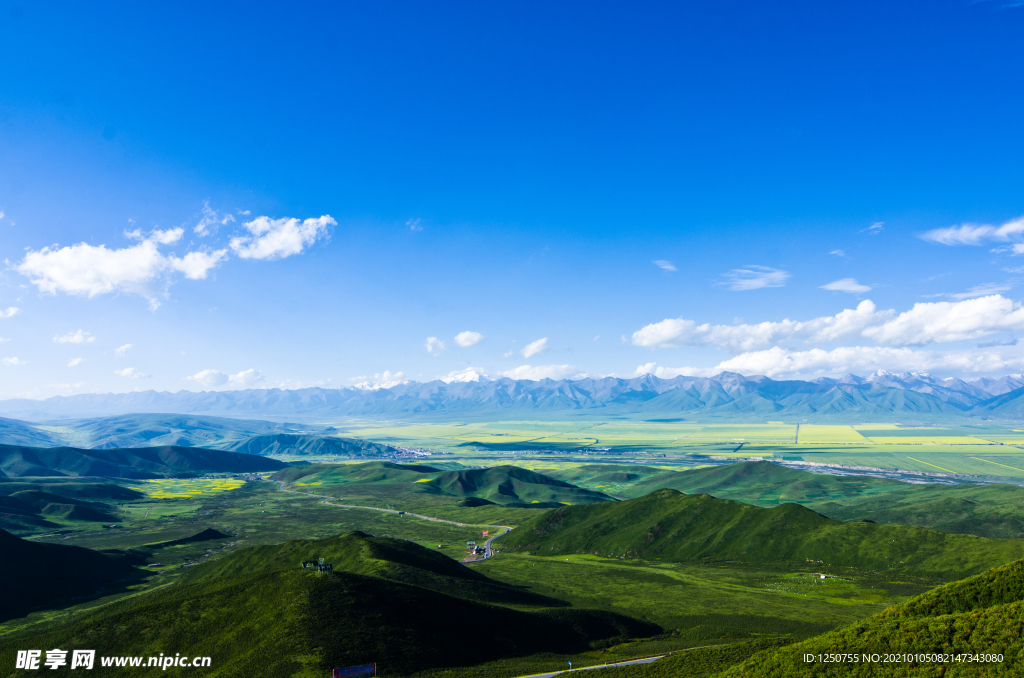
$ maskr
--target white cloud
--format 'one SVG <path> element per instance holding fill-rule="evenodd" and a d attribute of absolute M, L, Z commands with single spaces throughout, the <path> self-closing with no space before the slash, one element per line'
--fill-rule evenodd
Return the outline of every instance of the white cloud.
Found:
<path fill-rule="evenodd" d="M 149 237 L 132 246 L 118 249 L 108 249 L 105 245 L 93 246 L 86 243 L 63 247 L 55 246 L 29 252 L 15 270 L 24 275 L 43 293 L 54 294 L 58 292 L 93 297 L 102 294 L 121 292 L 133 293 L 150 300 L 151 308 L 159 305 L 151 288 L 154 282 L 174 271 L 179 271 L 193 279 L 205 278 L 209 270 L 225 257 L 227 251 L 211 252 L 189 252 L 182 259 L 172 255 L 166 256 L 159 251 L 158 246 L 172 241 L 168 231 L 162 231 L 159 238 Z M 171 229 L 175 234 L 182 229 Z"/>
<path fill-rule="evenodd" d="M 973 287 L 964 292 L 956 293 L 951 293 L 943 295 L 956 300 L 972 299 L 974 298 L 996 294 L 1007 291 L 1013 288 L 1013 285 L 992 283 L 985 283 Z"/>
<path fill-rule="evenodd" d="M 461 383 L 476 382 L 488 379 L 486 371 L 481 368 L 472 367 L 468 367 L 461 370 L 450 372 L 448 375 L 438 378 L 446 383 L 461 382 Z"/>
<path fill-rule="evenodd" d="M 58 343 L 67 343 L 76 344 L 91 343 L 95 341 L 95 337 L 88 332 L 84 332 L 80 329 L 75 332 L 70 332 L 64 335 L 56 336 L 53 337 L 53 342 Z"/>
<path fill-rule="evenodd" d="M 84 358 L 80 357 L 73 359 L 67 363 L 68 368 L 69 367 L 75 367 L 81 364 L 84 360 Z"/>
<path fill-rule="evenodd" d="M 215 232 L 220 225 L 224 225 L 235 220 L 233 215 L 229 214 L 222 216 L 216 211 L 209 207 L 209 201 L 204 201 L 204 205 L 202 209 L 202 215 L 198 223 L 194 228 L 194 232 L 201 237 L 209 235 Z M 243 213 L 248 214 L 248 211 Z"/>
<path fill-rule="evenodd" d="M 226 249 L 212 251 L 195 251 L 187 253 L 181 258 L 171 255 L 167 259 L 171 268 L 184 274 L 186 278 L 194 280 L 206 279 L 209 272 L 220 262 L 227 259 L 228 253 Z"/>
<path fill-rule="evenodd" d="M 846 253 L 841 249 L 835 249 L 837 250 L 832 250 L 829 254 L 834 255 L 841 257 L 845 257 Z"/>
<path fill-rule="evenodd" d="M 0 319 L 7 319 L 12 317 L 20 313 L 20 308 L 11 306 L 4 310 L 0 310 Z"/>
<path fill-rule="evenodd" d="M 163 230 L 155 229 L 147 235 L 143 235 L 140 229 L 135 229 L 131 231 L 125 231 L 124 235 L 130 239 L 139 240 L 146 240 L 161 244 L 172 244 L 181 239 L 184 233 L 184 229 L 179 227 L 171 229 Z"/>
<path fill-rule="evenodd" d="M 741 352 L 766 347 L 781 341 L 799 339 L 811 341 L 830 341 L 856 333 L 893 315 L 894 311 L 877 312 L 873 302 L 865 300 L 854 309 L 847 309 L 833 316 L 822 317 L 803 322 L 786 319 L 778 322 L 765 322 L 757 324 L 719 325 L 704 324 L 698 326 L 695 321 L 681 318 L 664 320 L 646 326 L 632 335 L 632 344 L 645 347 L 710 346 Z"/>
<path fill-rule="evenodd" d="M 455 336 L 455 343 L 462 347 L 469 347 L 478 344 L 484 339 L 483 335 L 477 332 L 469 331 L 464 331 Z"/>
<path fill-rule="evenodd" d="M 10 338 L 0 337 L 0 343 L 11 341 L 11 339 Z"/>
<path fill-rule="evenodd" d="M 782 287 L 791 276 L 788 272 L 773 268 L 755 265 L 742 269 L 734 269 L 723 274 L 725 281 L 720 283 L 733 291 L 745 291 L 764 288 L 777 287 Z"/>
<path fill-rule="evenodd" d="M 585 379 L 587 375 L 571 365 L 543 365 L 537 366 L 523 365 L 512 370 L 501 372 L 500 376 L 518 380 L 522 379 L 535 381 L 545 379 Z"/>
<path fill-rule="evenodd" d="M 438 355 L 444 351 L 446 347 L 444 342 L 436 337 L 428 337 L 425 343 L 425 347 L 428 353 L 435 356 Z"/>
<path fill-rule="evenodd" d="M 126 368 L 114 371 L 115 374 L 122 377 L 132 379 L 145 379 L 151 376 L 144 374 L 135 368 L 131 367 Z"/>
<path fill-rule="evenodd" d="M 507 352 L 502 354 L 502 358 L 509 358 L 513 356 L 514 355 L 514 351 L 509 351 Z"/>
<path fill-rule="evenodd" d="M 919 236 L 924 240 L 941 244 L 953 246 L 958 245 L 980 245 L 986 242 L 1005 242 L 1018 239 L 1024 235 L 1024 217 L 1006 222 L 1000 226 L 969 224 L 931 230 Z"/>
<path fill-rule="evenodd" d="M 393 372 L 385 370 L 385 372 L 374 374 L 372 378 L 360 383 L 355 384 L 354 388 L 366 390 L 374 390 L 390 388 L 409 382 L 409 378 L 403 371 Z"/>
<path fill-rule="evenodd" d="M 863 337 L 884 345 L 905 346 L 973 340 L 995 333 L 1024 330 L 1024 308 L 1018 303 L 999 295 L 957 301 L 918 303 L 910 310 L 897 315 L 894 310 L 878 311 L 871 300 L 862 301 L 854 310 L 847 309 L 833 316 L 820 317 L 807 321 L 784 320 L 757 324 L 718 325 L 702 324 L 684 318 L 668 319 L 648 325 L 633 334 L 632 344 L 645 347 L 706 346 L 726 349 L 739 353 L 766 348 L 785 341 L 824 343 L 850 337 Z"/>
<path fill-rule="evenodd" d="M 858 283 L 855 278 L 844 278 L 821 286 L 821 289 L 832 291 L 836 291 L 859 294 L 867 292 L 874 288 L 871 286 Z"/>
<path fill-rule="evenodd" d="M 677 269 L 673 262 L 665 260 L 656 260 L 651 262 L 663 270 L 670 271 L 677 271 Z"/>
<path fill-rule="evenodd" d="M 1 209 L 0 211 L 0 220 L 2 220 L 4 218 L 5 214 Z"/>
<path fill-rule="evenodd" d="M 236 388 L 251 388 L 254 384 L 263 380 L 262 373 L 254 368 L 230 375 L 215 369 L 206 369 L 186 378 L 186 380 L 194 381 L 207 388 L 214 388 L 229 385 Z"/>
<path fill-rule="evenodd" d="M 857 232 L 862 233 L 867 232 L 872 234 L 876 234 L 884 230 L 884 222 L 876 222 L 868 227 Z"/>
<path fill-rule="evenodd" d="M 528 358 L 541 353 L 546 350 L 548 338 L 542 338 L 528 344 L 520 351 L 524 358 Z"/>
<path fill-rule="evenodd" d="M 115 355 L 118 357 L 126 357 L 127 352 L 134 346 L 130 343 L 118 347 L 115 351 Z"/>
<path fill-rule="evenodd" d="M 423 229 L 420 218 L 406 220 L 406 225 L 410 227 L 410 230 L 415 231 L 422 231 Z"/>
<path fill-rule="evenodd" d="M 11 357 L 9 358 L 4 358 L 0 360 L 4 365 L 11 366 L 20 366 L 29 363 L 16 357 Z"/>
<path fill-rule="evenodd" d="M 327 235 L 329 226 L 336 225 L 336 221 L 327 214 L 315 219 L 301 220 L 294 218 L 272 219 L 264 215 L 241 225 L 248 231 L 249 235 L 232 238 L 230 242 L 231 249 L 241 258 L 267 260 L 279 259 L 300 253 L 318 239 Z"/>
<path fill-rule="evenodd" d="M 1024 367 L 1024 357 L 1008 357 L 996 350 L 929 351 L 904 348 L 851 346 L 825 350 L 790 351 L 777 347 L 764 351 L 743 354 L 721 363 L 710 372 L 731 371 L 747 374 L 763 374 L 772 378 L 789 377 L 840 376 L 851 372 L 862 374 L 878 370 L 927 372 L 942 371 L 963 374 L 981 374 L 1004 373 Z"/>
<path fill-rule="evenodd" d="M 228 383 L 232 386 L 236 388 L 246 389 L 263 380 L 261 371 L 253 369 L 248 369 L 229 376 Z"/>

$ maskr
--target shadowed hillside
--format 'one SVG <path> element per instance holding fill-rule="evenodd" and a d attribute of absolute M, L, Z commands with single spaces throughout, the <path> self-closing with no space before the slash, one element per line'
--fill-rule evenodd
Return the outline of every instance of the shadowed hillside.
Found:
<path fill-rule="evenodd" d="M 100 450 L 90 450 L 66 447 L 38 448 L 0 445 L 0 474 L 11 477 L 84 476 L 143 479 L 214 472 L 229 472 L 234 473 L 278 470 L 286 466 L 282 462 L 257 456 L 216 450 L 182 447 L 158 447 Z"/>
<path fill-rule="evenodd" d="M 1018 540 L 991 540 L 968 535 L 952 535 L 922 528 L 835 521 L 792 503 L 767 509 L 702 495 L 688 496 L 666 488 L 641 498 L 612 504 L 604 503 L 558 508 L 527 521 L 500 541 L 501 548 L 545 555 L 584 553 L 613 557 L 676 561 L 727 560 L 750 562 L 792 562 L 821 561 L 823 566 L 843 566 L 869 570 L 900 572 L 935 578 L 950 578 L 973 574 L 1024 556 L 1024 543 Z"/>
<path fill-rule="evenodd" d="M 57 603 L 72 597 L 93 595 L 101 585 L 112 583 L 135 573 L 134 568 L 122 561 L 89 549 L 66 545 L 37 543 L 21 539 L 0 529 L 0 620 L 23 614 L 32 609 Z"/>
<path fill-rule="evenodd" d="M 194 656 L 211 655 L 214 664 L 202 673 L 209 676 L 260 676 L 264 678 L 324 675 L 334 667 L 377 662 L 379 675 L 399 676 L 434 667 L 470 666 L 491 660 L 547 652 L 575 652 L 588 649 L 594 641 L 612 642 L 660 633 L 659 627 L 606 611 L 562 609 L 527 612 L 483 604 L 391 580 L 347 572 L 319 575 L 299 570 L 297 562 L 292 569 L 238 575 L 190 584 L 185 582 L 149 594 L 117 602 L 44 631 L 11 634 L 0 639 L 0 653 L 7 657 L 24 647 L 89 647 L 101 655 L 155 655 L 180 646 Z"/>

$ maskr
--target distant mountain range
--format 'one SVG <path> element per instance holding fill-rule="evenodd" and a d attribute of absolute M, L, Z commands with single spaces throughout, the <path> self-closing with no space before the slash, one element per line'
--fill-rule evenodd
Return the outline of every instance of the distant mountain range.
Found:
<path fill-rule="evenodd" d="M 822 378 L 811 381 L 781 380 L 724 372 L 712 378 L 682 377 L 663 379 L 650 375 L 627 379 L 608 377 L 596 379 L 535 381 L 503 379 L 466 382 L 411 382 L 380 389 L 351 388 L 259 389 L 211 392 L 143 392 L 58 396 L 43 400 L 12 399 L 0 401 L 1 415 L 37 421 L 153 412 L 267 418 L 385 417 L 389 418 L 530 416 L 571 412 L 629 416 L 677 416 L 691 414 L 704 417 L 815 416 L 841 417 L 845 415 L 877 417 L 919 415 L 1024 419 L 1024 375 L 1012 375 L 997 379 L 938 379 L 924 373 L 891 373 L 880 371 L 865 378 L 850 374 L 840 379 Z M 15 422 L 0 419 L 0 428 L 8 428 L 6 439 L 17 432 Z M 27 430 L 25 436 L 39 435 Z"/>

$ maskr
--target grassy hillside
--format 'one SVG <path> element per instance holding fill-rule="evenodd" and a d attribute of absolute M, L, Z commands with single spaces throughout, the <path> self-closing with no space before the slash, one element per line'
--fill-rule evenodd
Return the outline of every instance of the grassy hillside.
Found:
<path fill-rule="evenodd" d="M 369 575 L 418 586 L 458 597 L 496 603 L 542 606 L 563 606 L 561 601 L 531 593 L 496 582 L 445 555 L 405 540 L 375 537 L 355 530 L 327 539 L 290 541 L 283 544 L 245 548 L 217 561 L 197 567 L 183 577 L 186 583 L 200 582 L 242 574 L 297 568 L 301 562 L 323 558 L 338 571 Z"/>
<path fill-rule="evenodd" d="M 490 660 L 546 652 L 574 652 L 588 648 L 593 641 L 657 634 L 660 628 L 612 613 L 576 609 L 529 612 L 482 604 L 385 579 L 346 572 L 323 576 L 298 570 L 294 569 L 241 575 L 190 584 L 180 584 L 108 606 L 45 631 L 9 635 L 0 639 L 0 654 L 13 657 L 16 649 L 28 647 L 86 647 L 96 649 L 98 655 L 154 655 L 171 650 L 212 657 L 212 666 L 202 672 L 208 676 L 259 676 L 266 678 L 325 675 L 332 667 L 377 662 L 380 675 L 401 676 L 432 667 L 468 666 Z"/>
<path fill-rule="evenodd" d="M 561 503 L 582 504 L 597 502 L 614 501 L 611 497 L 599 492 L 582 488 L 541 474 L 514 466 L 505 465 L 484 469 L 472 469 L 444 472 L 423 485 L 422 491 L 432 492 L 449 496 L 477 498 L 504 505 L 525 505 L 542 503 L 552 505 Z"/>
<path fill-rule="evenodd" d="M 24 614 L 30 609 L 55 604 L 72 597 L 93 595 L 100 586 L 134 575 L 135 570 L 125 562 L 85 548 L 55 544 L 41 544 L 21 539 L 0 529 L 0 620 Z"/>
<path fill-rule="evenodd" d="M 218 448 L 242 453 L 260 455 L 295 455 L 318 456 L 371 457 L 395 453 L 394 449 L 389 446 L 361 439 L 330 436 L 275 433 L 248 437 L 240 440 L 230 441 L 217 445 Z"/>
<path fill-rule="evenodd" d="M 945 675 L 1019 675 L 1024 668 L 1024 561 L 1019 561 L 965 580 L 948 584 L 855 624 L 784 648 L 765 651 L 721 674 L 738 677 L 787 676 Z M 889 666 L 867 663 L 825 664 L 807 665 L 803 655 L 820 653 L 893 654 L 941 653 L 1002 654 L 1003 662 L 974 665 L 963 663 L 900 662 Z"/>
<path fill-rule="evenodd" d="M 642 498 L 616 503 L 601 503 L 555 509 L 530 520 L 499 541 L 502 549 L 548 555 L 583 553 L 612 557 L 673 561 L 730 560 L 745 562 L 794 562 L 821 561 L 823 567 L 851 567 L 865 570 L 898 572 L 947 579 L 976 573 L 1024 556 L 1024 542 L 1017 540 L 991 540 L 968 535 L 952 535 L 922 528 L 835 521 L 792 503 L 767 509 L 702 495 L 686 495 L 665 488 Z"/>
<path fill-rule="evenodd" d="M 41 446 L 49 446 L 61 443 L 49 431 L 39 428 L 35 424 L 19 420 L 0 417 L 0 443 L 14 445 Z"/>
<path fill-rule="evenodd" d="M 224 451 L 174 446 L 101 450 L 64 447 L 41 448 L 0 445 L 0 474 L 9 477 L 34 476 L 38 477 L 87 476 L 118 478 L 155 478 L 186 474 L 217 472 L 235 472 L 275 471 L 285 467 L 282 462 L 257 456 Z"/>

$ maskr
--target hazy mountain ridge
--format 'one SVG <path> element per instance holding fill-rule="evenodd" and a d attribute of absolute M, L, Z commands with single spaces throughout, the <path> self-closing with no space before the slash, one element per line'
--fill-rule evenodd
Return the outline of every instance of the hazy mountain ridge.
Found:
<path fill-rule="evenodd" d="M 880 371 L 866 378 L 851 375 L 838 379 L 823 378 L 812 381 L 782 380 L 724 372 L 712 378 L 679 376 L 668 380 L 649 375 L 626 379 L 613 377 L 535 381 L 503 379 L 466 382 L 409 382 L 388 388 L 372 389 L 352 388 L 256 389 L 214 392 L 143 392 L 58 396 L 40 401 L 19 399 L 0 401 L 0 414 L 36 420 L 140 413 L 171 412 L 239 417 L 380 416 L 467 416 L 499 413 L 585 411 L 620 414 L 700 413 L 714 416 L 783 414 L 796 416 L 858 414 L 882 415 L 886 414 L 973 415 L 1016 418 L 1024 416 L 1024 376 L 1012 375 L 998 379 L 937 379 L 923 373 L 894 374 Z"/>

